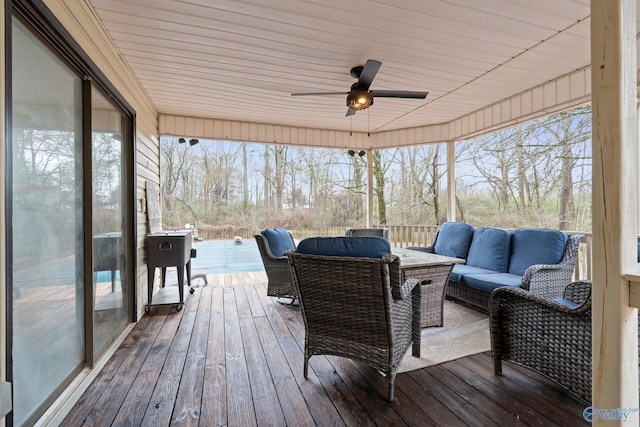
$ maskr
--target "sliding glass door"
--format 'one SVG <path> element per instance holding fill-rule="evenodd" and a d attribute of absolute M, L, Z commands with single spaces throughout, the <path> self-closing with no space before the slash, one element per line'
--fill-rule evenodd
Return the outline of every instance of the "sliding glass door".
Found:
<path fill-rule="evenodd" d="M 83 151 L 82 130 L 82 79 L 75 74 L 17 19 L 12 20 L 12 76 L 11 206 L 13 295 L 13 357 L 14 425 L 21 425 L 46 405 L 58 389 L 83 367 L 85 358 L 85 295 L 84 280 L 82 166 Z"/>
<path fill-rule="evenodd" d="M 7 148 L 7 183 L 9 230 L 7 238 L 7 258 L 10 266 L 8 280 L 11 286 L 10 307 L 10 379 L 13 385 L 13 425 L 32 425 L 80 372 L 94 363 L 118 337 L 130 322 L 134 297 L 133 273 L 128 272 L 135 256 L 133 231 L 135 227 L 132 131 L 132 113 L 125 114 L 121 104 L 85 72 L 81 72 L 76 57 L 66 61 L 65 56 L 46 43 L 42 33 L 36 36 L 27 22 L 16 15 L 12 18 L 11 41 L 11 139 Z"/>

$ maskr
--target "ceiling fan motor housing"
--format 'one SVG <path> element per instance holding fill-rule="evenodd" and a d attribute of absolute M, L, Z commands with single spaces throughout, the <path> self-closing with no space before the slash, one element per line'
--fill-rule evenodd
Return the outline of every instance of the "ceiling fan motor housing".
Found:
<path fill-rule="evenodd" d="M 373 103 L 373 96 L 369 91 L 354 89 L 347 95 L 346 104 L 349 108 L 356 110 L 363 110 L 370 107 Z"/>
<path fill-rule="evenodd" d="M 358 79 L 359 79 L 362 72 L 364 68 L 364 66 L 356 66 L 352 68 L 351 67 L 350 73 L 351 77 Z"/>

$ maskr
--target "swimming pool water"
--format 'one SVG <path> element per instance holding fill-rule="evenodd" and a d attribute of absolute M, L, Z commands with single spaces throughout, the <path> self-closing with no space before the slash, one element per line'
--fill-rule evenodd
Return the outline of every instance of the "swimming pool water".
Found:
<path fill-rule="evenodd" d="M 196 242 L 193 246 L 197 251 L 196 258 L 192 259 L 191 265 L 193 270 L 199 269 L 200 270 L 207 269 L 207 274 L 231 273 L 236 272 L 247 272 L 264 271 L 264 267 L 255 240 L 249 239 L 243 239 L 237 242 L 234 240 L 215 240 Z"/>

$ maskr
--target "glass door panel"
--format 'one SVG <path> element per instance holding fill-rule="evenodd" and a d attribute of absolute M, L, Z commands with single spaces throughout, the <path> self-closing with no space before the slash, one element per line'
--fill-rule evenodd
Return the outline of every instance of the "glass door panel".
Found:
<path fill-rule="evenodd" d="M 98 89 L 92 88 L 92 196 L 93 274 L 94 307 L 93 320 L 93 346 L 95 354 L 105 349 L 128 323 L 128 295 L 126 283 L 123 229 L 124 220 L 123 177 L 123 116 Z"/>
<path fill-rule="evenodd" d="M 83 239 L 82 154 L 82 80 L 73 72 L 18 20 L 12 20 L 12 125 L 10 190 L 12 211 L 12 241 L 10 247 L 13 274 L 12 365 L 14 392 L 14 425 L 30 423 L 44 411 L 58 391 L 63 388 L 85 364 L 85 307 Z"/>

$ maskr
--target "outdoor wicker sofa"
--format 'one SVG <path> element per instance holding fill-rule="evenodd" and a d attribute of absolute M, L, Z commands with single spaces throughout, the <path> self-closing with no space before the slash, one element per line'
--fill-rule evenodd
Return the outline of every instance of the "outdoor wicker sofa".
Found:
<path fill-rule="evenodd" d="M 296 299 L 297 298 L 292 279 L 291 272 L 287 258 L 284 254 L 285 251 L 295 248 L 295 243 L 291 234 L 288 230 L 281 228 L 269 228 L 261 230 L 260 234 L 254 235 L 264 266 L 268 278 L 267 289 L 267 295 L 275 297 Z"/>
<path fill-rule="evenodd" d="M 307 378 L 309 358 L 315 355 L 334 355 L 362 361 L 388 377 L 388 401 L 394 400 L 394 383 L 398 368 L 409 347 L 413 345 L 412 355 L 420 357 L 420 288 L 418 279 L 401 280 L 400 259 L 391 253 L 389 242 L 381 237 L 315 237 L 302 240 L 296 250 L 286 252 L 290 263 L 305 325 L 304 368 L 304 377 Z"/>
<path fill-rule="evenodd" d="M 592 352 L 591 343 L 592 336 L 591 317 L 591 281 L 576 281 L 565 287 L 563 299 L 549 300 L 535 295 L 522 289 L 510 287 L 502 287 L 492 291 L 490 307 L 490 328 L 492 355 L 495 373 L 502 375 L 502 361 L 507 360 L 538 372 L 553 380 L 571 392 L 580 400 L 587 404 L 591 401 Z"/>
<path fill-rule="evenodd" d="M 560 298 L 566 284 L 572 280 L 580 242 L 583 235 L 577 234 L 570 235 L 558 230 L 538 228 L 519 228 L 512 231 L 490 227 L 474 228 L 471 224 L 455 222 L 446 222 L 440 228 L 432 245 L 427 247 L 409 247 L 413 249 L 466 259 L 466 264 L 456 264 L 451 272 L 446 294 L 448 298 L 464 303 L 484 312 L 489 311 L 489 296 L 494 289 L 503 286 L 517 287 L 548 299 Z"/>

